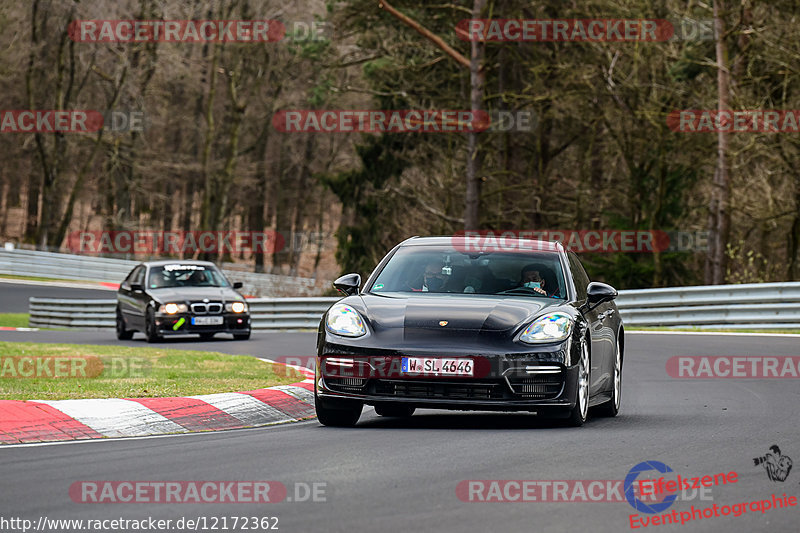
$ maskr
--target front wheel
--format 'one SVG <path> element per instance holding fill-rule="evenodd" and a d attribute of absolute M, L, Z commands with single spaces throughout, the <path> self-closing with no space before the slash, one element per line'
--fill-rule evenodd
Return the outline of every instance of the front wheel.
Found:
<path fill-rule="evenodd" d="M 606 402 L 597 407 L 597 412 L 600 416 L 613 417 L 617 415 L 619 411 L 621 400 L 621 384 L 622 358 L 620 345 L 618 341 L 616 344 L 616 351 L 612 392 L 612 398 Z"/>
<path fill-rule="evenodd" d="M 151 307 L 147 309 L 145 329 L 146 339 L 148 343 L 155 343 L 163 340 L 157 329 L 153 308 Z"/>
<path fill-rule="evenodd" d="M 575 406 L 571 409 L 568 419 L 568 424 L 574 427 L 580 427 L 586 422 L 588 413 L 590 374 L 590 364 L 588 342 L 584 339 L 581 344 L 577 383 L 576 390 L 576 397 Z"/>
<path fill-rule="evenodd" d="M 361 414 L 363 406 L 360 402 L 346 401 L 327 401 L 323 404 L 315 393 L 315 405 L 317 417 L 320 423 L 325 426 L 338 427 L 352 427 L 356 425 Z"/>
<path fill-rule="evenodd" d="M 404 418 L 412 416 L 415 411 L 415 408 L 410 406 L 393 404 L 380 404 L 375 406 L 375 411 L 379 416 Z"/>

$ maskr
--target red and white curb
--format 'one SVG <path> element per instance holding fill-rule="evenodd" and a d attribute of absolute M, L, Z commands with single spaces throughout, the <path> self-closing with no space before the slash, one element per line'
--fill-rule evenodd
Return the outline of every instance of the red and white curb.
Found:
<path fill-rule="evenodd" d="M 295 366 L 307 379 L 297 383 L 249 391 L 182 397 L 117 399 L 88 399 L 47 401 L 35 400 L 28 401 L 0 400 L 0 443 L 9 444 L 103 438 L 108 437 L 132 437 L 244 428 L 281 424 L 315 417 L 313 397 L 313 371 Z"/>
<path fill-rule="evenodd" d="M 39 331 L 39 328 L 19 327 L 0 327 L 0 331 Z"/>

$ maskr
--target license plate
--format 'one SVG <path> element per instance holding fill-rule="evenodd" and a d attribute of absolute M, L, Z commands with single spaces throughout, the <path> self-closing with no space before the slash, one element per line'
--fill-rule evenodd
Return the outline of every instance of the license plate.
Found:
<path fill-rule="evenodd" d="M 223 316 L 209 316 L 207 317 L 192 317 L 192 325 L 219 325 L 223 324 Z"/>
<path fill-rule="evenodd" d="M 474 374 L 474 363 L 472 359 L 456 358 L 423 358 L 403 357 L 401 367 L 402 373 L 441 376 L 461 376 L 472 377 Z"/>

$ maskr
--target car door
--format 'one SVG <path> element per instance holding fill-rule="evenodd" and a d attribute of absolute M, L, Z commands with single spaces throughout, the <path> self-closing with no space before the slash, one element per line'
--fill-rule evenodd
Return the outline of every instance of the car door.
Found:
<path fill-rule="evenodd" d="M 591 372 L 590 395 L 606 389 L 612 376 L 610 372 L 610 363 L 613 359 L 613 333 L 609 325 L 610 321 L 606 313 L 609 303 L 604 303 L 590 310 L 585 307 L 583 313 L 589 325 L 591 337 Z M 568 252 L 569 264 L 579 301 L 586 302 L 587 296 L 587 287 L 590 281 L 577 256 L 573 252 Z"/>
<path fill-rule="evenodd" d="M 144 268 L 142 264 L 132 270 L 124 281 L 120 285 L 118 292 L 118 303 L 120 311 L 123 315 L 129 327 L 137 327 L 139 323 L 136 311 L 137 307 L 136 302 L 136 296 L 132 290 L 131 285 L 137 283 L 133 281 L 139 277 Z"/>
<path fill-rule="evenodd" d="M 150 301 L 150 297 L 147 291 L 146 279 L 147 269 L 145 265 L 142 265 L 141 271 L 138 272 L 131 285 L 137 285 L 141 286 L 141 290 L 132 290 L 134 308 L 133 313 L 135 316 L 136 322 L 142 329 L 144 332 L 145 324 L 145 316 L 147 305 Z"/>

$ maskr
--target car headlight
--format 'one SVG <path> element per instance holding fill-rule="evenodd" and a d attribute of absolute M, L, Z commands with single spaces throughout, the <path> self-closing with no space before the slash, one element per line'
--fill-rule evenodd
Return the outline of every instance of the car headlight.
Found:
<path fill-rule="evenodd" d="M 181 312 L 182 313 L 188 312 L 188 307 L 186 304 L 172 303 L 168 303 L 159 307 L 159 313 L 174 314 Z"/>
<path fill-rule="evenodd" d="M 366 329 L 362 319 L 358 312 L 350 306 L 342 304 L 336 304 L 328 312 L 326 322 L 327 329 L 332 333 L 343 336 L 352 337 L 358 337 L 366 334 Z"/>
<path fill-rule="evenodd" d="M 571 333 L 573 322 L 572 318 L 568 314 L 556 312 L 539 317 L 534 321 L 525 329 L 520 337 L 520 341 L 531 344 L 560 341 L 566 339 Z"/>
<path fill-rule="evenodd" d="M 247 306 L 244 302 L 238 301 L 226 304 L 226 311 L 236 313 L 242 313 L 247 311 Z"/>

